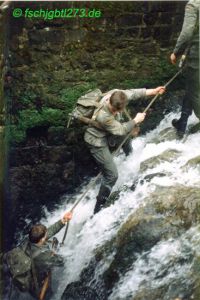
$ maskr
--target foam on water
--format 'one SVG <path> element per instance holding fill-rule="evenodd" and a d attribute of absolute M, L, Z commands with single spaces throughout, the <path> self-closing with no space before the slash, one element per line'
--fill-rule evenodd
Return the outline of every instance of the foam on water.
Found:
<path fill-rule="evenodd" d="M 178 277 L 184 285 L 184 282 L 188 284 L 190 280 L 190 276 L 192 261 L 192 253 L 199 250 L 200 240 L 200 227 L 190 229 L 187 233 L 182 235 L 179 239 L 171 239 L 161 242 L 152 248 L 148 253 L 144 253 L 138 257 L 138 259 L 133 263 L 132 267 L 119 281 L 118 285 L 114 288 L 112 293 L 109 298 L 109 300 L 114 300 L 133 299 L 138 290 L 141 285 L 147 286 L 149 290 L 161 287 L 164 285 L 171 286 L 174 279 L 175 281 Z M 176 264 L 177 261 L 181 261 L 181 264 Z"/>

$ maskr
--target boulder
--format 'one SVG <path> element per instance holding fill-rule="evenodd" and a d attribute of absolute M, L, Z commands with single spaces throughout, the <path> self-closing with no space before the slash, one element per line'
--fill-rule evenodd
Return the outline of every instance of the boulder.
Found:
<path fill-rule="evenodd" d="M 180 152 L 174 149 L 170 149 L 168 150 L 167 150 L 157 156 L 154 156 L 142 162 L 140 166 L 140 171 L 143 172 L 148 171 L 146 170 L 150 169 L 157 167 L 155 166 L 165 161 L 170 162 L 177 158 L 178 157 Z"/>
<path fill-rule="evenodd" d="M 100 298 L 94 289 L 88 286 L 81 286 L 81 283 L 79 282 L 73 282 L 67 286 L 61 298 L 61 300 L 98 300 L 102 300 L 102 298 Z"/>
<path fill-rule="evenodd" d="M 195 157 L 189 160 L 182 168 L 183 171 L 188 171 L 188 169 L 193 168 L 195 168 L 199 170 L 200 172 L 200 156 L 196 156 L 198 157 Z"/>
<path fill-rule="evenodd" d="M 200 122 L 198 123 L 189 129 L 189 132 L 193 134 L 199 132 L 200 130 Z"/>
<path fill-rule="evenodd" d="M 118 282 L 121 276 L 126 273 L 136 260 L 139 254 L 150 251 L 152 248 L 160 242 L 173 238 L 175 239 L 185 232 L 192 226 L 199 223 L 200 219 L 200 205 L 199 201 L 200 189 L 195 187 L 194 188 L 190 188 L 179 185 L 174 187 L 157 187 L 155 191 L 145 201 L 145 205 L 139 208 L 129 216 L 126 222 L 122 225 L 117 234 L 114 238 L 96 251 L 96 264 L 105 260 L 109 253 L 115 253 L 113 258 L 108 268 L 103 275 L 103 279 L 109 294 L 112 290 L 113 286 Z M 143 291 L 140 298 L 138 294 L 138 299 L 144 299 L 145 291 Z M 156 293 L 160 293 L 164 296 L 164 289 L 162 289 Z M 180 284 L 177 280 L 177 286 L 179 286 L 180 294 L 181 294 Z M 153 296 L 148 299 L 154 299 Z M 162 299 L 158 296 L 156 299 Z"/>
<path fill-rule="evenodd" d="M 168 127 L 170 128 L 165 128 L 165 129 L 161 131 L 157 137 L 151 140 L 151 142 L 156 143 L 164 142 L 167 141 L 171 141 L 177 139 L 177 135 L 176 130 L 172 127 Z"/>

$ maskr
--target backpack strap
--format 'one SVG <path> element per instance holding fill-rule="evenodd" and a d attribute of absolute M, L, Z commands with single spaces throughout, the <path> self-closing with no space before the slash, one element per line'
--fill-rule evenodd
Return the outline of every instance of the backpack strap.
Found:
<path fill-rule="evenodd" d="M 104 104 L 105 100 L 98 108 L 94 113 L 91 119 L 94 121 L 95 121 L 97 116 L 100 111 L 104 106 Z"/>
<path fill-rule="evenodd" d="M 105 101 L 102 101 L 104 102 L 100 105 L 99 106 L 95 112 L 94 113 L 91 119 L 87 119 L 89 120 L 88 125 L 91 125 L 99 129 L 103 129 L 103 125 L 102 127 L 96 120 L 96 116 L 97 117 L 100 111 L 104 106 Z M 102 96 L 104 97 L 106 94 L 105 92 Z"/>

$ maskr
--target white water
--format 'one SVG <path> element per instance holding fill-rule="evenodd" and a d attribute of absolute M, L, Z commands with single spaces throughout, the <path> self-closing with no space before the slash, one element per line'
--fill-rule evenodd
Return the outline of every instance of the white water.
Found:
<path fill-rule="evenodd" d="M 149 253 L 140 255 L 137 260 L 133 265 L 131 270 L 129 270 L 123 278 L 119 281 L 118 286 L 114 289 L 112 295 L 108 298 L 111 300 L 119 300 L 133 298 L 137 292 L 140 285 L 145 283 L 148 288 L 155 288 L 172 285 L 173 280 L 180 279 L 183 284 L 188 284 L 190 279 L 191 263 L 186 262 L 194 251 L 199 251 L 200 237 L 200 227 L 196 227 L 189 231 L 178 239 L 171 239 L 162 242 L 153 247 Z M 179 260 L 183 260 L 182 264 L 176 264 Z M 167 293 L 165 297 L 163 300 L 168 299 Z M 182 295 L 175 294 L 175 298 Z"/>
<path fill-rule="evenodd" d="M 144 136 L 133 140 L 134 153 L 126 158 L 123 154 L 116 158 L 116 161 L 120 175 L 114 191 L 124 185 L 131 186 L 136 178 L 142 174 L 139 173 L 140 163 L 147 159 L 160 154 L 166 150 L 172 149 L 180 151 L 180 155 L 171 162 L 162 162 L 150 170 L 146 171 L 143 175 L 161 172 L 168 174 L 164 177 L 154 177 L 150 182 L 146 182 L 142 185 L 138 184 L 134 192 L 129 190 L 121 192 L 119 200 L 109 207 L 104 209 L 99 213 L 91 218 L 98 190 L 98 186 L 93 189 L 88 193 L 86 198 L 79 204 L 74 213 L 64 247 L 62 247 L 61 252 L 66 259 L 66 267 L 60 283 L 60 287 L 55 299 L 59 299 L 68 283 L 78 280 L 81 272 L 88 264 L 94 255 L 94 252 L 97 247 L 105 244 L 105 242 L 111 240 L 117 233 L 120 227 L 127 219 L 129 215 L 141 205 L 145 205 L 144 198 L 155 190 L 156 185 L 167 186 L 172 186 L 178 184 L 182 184 L 186 186 L 199 186 L 200 182 L 200 175 L 197 169 L 191 168 L 184 172 L 181 168 L 187 161 L 196 156 L 200 155 L 200 133 L 190 135 L 185 142 L 177 140 L 165 141 L 155 144 L 153 141 L 163 129 L 171 127 L 171 120 L 177 115 L 173 113 L 167 115 L 157 128 Z M 146 259 L 141 255 L 124 277 L 120 279 L 119 285 L 115 286 L 112 294 L 109 299 L 112 300 L 125 300 L 136 293 L 141 283 L 145 280 L 150 280 L 151 284 L 156 286 L 163 283 L 161 279 L 155 280 L 155 276 L 159 272 L 176 257 L 181 257 L 182 253 L 182 249 L 181 245 L 187 242 L 188 237 L 184 236 L 177 241 L 170 240 L 159 244 L 152 248 Z M 41 221 L 48 226 L 56 221 L 62 216 L 64 212 L 71 208 L 71 204 L 63 204 L 61 207 L 52 213 L 46 213 L 46 219 Z M 188 272 L 189 267 L 186 263 L 180 269 L 173 268 L 167 277 L 163 280 L 167 281 L 174 276 L 182 276 Z M 101 274 L 106 269 L 107 269 L 112 261 L 114 253 L 110 253 L 110 256 L 105 259 L 98 268 L 97 273 Z M 194 115 L 189 119 L 189 124 L 195 124 L 197 120 Z M 63 234 L 62 230 L 58 235 L 59 240 L 62 240 Z M 80 191 L 84 192 L 86 186 Z M 76 200 L 80 197 L 79 193 Z M 156 269 L 153 268 L 156 263 Z M 200 238 L 198 234 L 199 242 Z"/>

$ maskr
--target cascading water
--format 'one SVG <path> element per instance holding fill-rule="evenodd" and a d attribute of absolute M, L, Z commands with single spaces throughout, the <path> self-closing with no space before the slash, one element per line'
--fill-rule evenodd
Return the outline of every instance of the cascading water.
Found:
<path fill-rule="evenodd" d="M 193 251 L 197 250 L 194 244 L 194 240 L 200 242 L 199 228 L 194 228 L 176 240 L 172 239 L 162 242 L 152 248 L 148 253 L 144 253 L 140 256 L 138 258 L 132 267 L 120 281 L 109 298 L 110 300 L 133 299 L 137 294 L 138 290 L 142 287 L 144 291 L 149 290 L 157 289 L 165 287 L 166 289 L 163 300 L 174 299 L 178 296 L 180 300 L 192 283 L 190 277 Z M 182 284 L 178 294 L 176 289 L 177 281 Z"/>
<path fill-rule="evenodd" d="M 98 186 L 88 192 L 86 197 L 75 210 L 64 246 L 60 250 L 66 261 L 65 269 L 59 280 L 59 288 L 54 298 L 58 300 L 69 283 L 79 280 L 81 272 L 86 268 L 95 255 L 97 249 L 116 238 L 122 225 L 126 223 L 130 216 L 141 207 L 146 207 L 148 200 L 158 187 L 171 189 L 181 185 L 187 188 L 198 188 L 200 183 L 200 167 L 193 165 L 184 167 L 190 159 L 200 156 L 200 133 L 189 135 L 185 141 L 177 140 L 174 136 L 169 139 L 162 134 L 166 128 L 171 127 L 171 120 L 177 115 L 173 113 L 167 115 L 155 130 L 133 140 L 133 146 L 134 152 L 126 158 L 122 153 L 116 158 L 119 174 L 119 179 L 114 190 L 121 190 L 118 200 L 110 206 L 102 210 L 96 215 L 92 217 Z M 177 238 L 169 237 L 160 241 L 147 250 L 140 253 L 135 253 L 136 257 L 131 264 L 120 273 L 119 278 L 114 284 L 108 296 L 109 300 L 149 299 L 147 291 L 164 290 L 164 297 L 159 296 L 159 291 L 152 299 L 156 300 L 186 299 L 182 298 L 192 286 L 193 282 L 190 276 L 191 269 L 193 264 L 193 252 L 200 252 L 200 228 L 194 224 Z M 100 261 L 95 270 L 95 277 L 102 275 L 109 268 L 115 257 L 116 249 L 111 247 L 110 253 Z M 57 221 L 64 212 L 71 208 L 67 195 L 65 200 L 68 204 L 64 204 L 51 214 L 47 212 L 44 222 L 47 226 Z M 148 160 L 154 157 L 158 157 L 167 151 L 175 153 L 174 156 L 156 160 L 148 167 Z M 189 124 L 194 124 L 198 121 L 192 115 Z M 140 171 L 140 166 L 147 160 L 147 167 Z M 63 231 L 58 234 L 58 239 L 62 241 Z M 145 176 L 154 174 L 149 180 L 145 180 Z M 129 188 L 136 182 L 134 189 Z M 142 297 L 142 293 L 147 295 Z M 86 186 L 82 189 L 83 193 Z"/>

